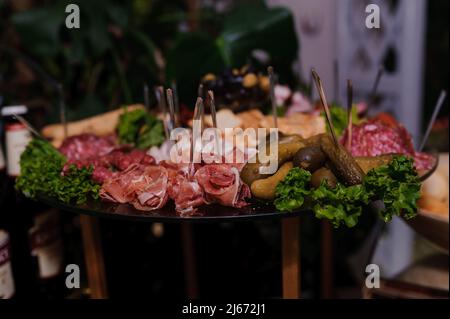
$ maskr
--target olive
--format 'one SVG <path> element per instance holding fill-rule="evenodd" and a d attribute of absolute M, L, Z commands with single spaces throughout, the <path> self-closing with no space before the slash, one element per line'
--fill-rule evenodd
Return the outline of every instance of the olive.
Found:
<path fill-rule="evenodd" d="M 323 167 L 318 169 L 312 174 L 311 179 L 311 185 L 315 188 L 316 188 L 320 186 L 323 180 L 325 180 L 328 185 L 328 186 L 333 188 L 336 186 L 337 180 L 335 176 L 332 172 L 332 171 L 325 167 Z"/>
<path fill-rule="evenodd" d="M 252 73 L 249 73 L 245 75 L 243 79 L 243 86 L 246 88 L 254 87 L 258 82 L 258 79 L 256 75 Z"/>
<path fill-rule="evenodd" d="M 216 78 L 216 76 L 215 75 L 211 73 L 207 73 L 206 76 L 205 74 L 202 80 L 205 82 L 211 82 L 215 80 Z"/>
<path fill-rule="evenodd" d="M 312 173 L 324 165 L 326 160 L 326 156 L 323 152 L 320 147 L 314 146 L 305 147 L 298 150 L 293 159 L 293 163 L 295 167 L 299 167 L 308 171 Z"/>

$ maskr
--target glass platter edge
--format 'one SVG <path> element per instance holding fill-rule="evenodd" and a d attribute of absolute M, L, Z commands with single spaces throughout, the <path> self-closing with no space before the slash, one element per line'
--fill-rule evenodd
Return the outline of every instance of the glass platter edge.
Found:
<path fill-rule="evenodd" d="M 37 200 L 53 207 L 63 210 L 78 214 L 89 215 L 94 217 L 116 219 L 143 222 L 168 222 L 172 223 L 189 222 L 199 222 L 203 223 L 249 221 L 268 219 L 277 219 L 295 217 L 311 211 L 308 209 L 301 209 L 291 212 L 282 212 L 278 211 L 271 205 L 251 205 L 247 207 L 238 209 L 214 204 L 201 206 L 198 213 L 192 216 L 181 216 L 176 213 L 174 205 L 170 202 L 161 209 L 150 211 L 143 211 L 135 209 L 132 205 L 115 203 L 98 200 L 89 200 L 84 204 L 79 205 L 73 204 L 67 204 L 53 198 L 43 196 L 39 196 Z"/>

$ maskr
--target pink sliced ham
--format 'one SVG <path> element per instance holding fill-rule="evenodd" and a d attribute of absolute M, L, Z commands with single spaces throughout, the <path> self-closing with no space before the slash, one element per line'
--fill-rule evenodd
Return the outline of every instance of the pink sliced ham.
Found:
<path fill-rule="evenodd" d="M 136 191 L 145 186 L 145 181 L 143 175 L 144 171 L 144 167 L 138 164 L 134 164 L 129 167 L 124 171 L 117 174 L 112 178 L 107 180 L 103 183 L 99 194 L 101 198 L 114 202 L 125 203 L 133 201 L 136 197 Z"/>
<path fill-rule="evenodd" d="M 167 193 L 168 181 L 169 180 L 167 171 L 164 167 L 160 166 L 146 166 L 143 175 L 145 182 L 144 187 L 139 188 L 136 192 L 136 198 L 132 203 L 135 208 L 141 210 L 151 210 L 158 209 L 162 207 L 166 204 L 169 197 Z"/>
<path fill-rule="evenodd" d="M 250 197 L 248 186 L 243 183 L 240 178 L 238 169 L 235 167 L 231 167 L 226 164 L 209 164 L 211 165 L 206 165 L 199 169 L 195 174 L 195 178 L 200 186 L 203 190 L 206 203 L 217 203 L 225 206 L 238 207 L 243 207 L 249 204 L 244 201 L 244 197 Z"/>
<path fill-rule="evenodd" d="M 168 194 L 175 204 L 176 211 L 182 215 L 186 215 L 195 213 L 198 207 L 204 204 L 203 192 L 197 181 L 193 178 L 195 172 L 199 165 L 190 163 L 179 163 L 179 164 L 168 161 L 161 161 L 159 164 L 167 168 L 169 179 Z"/>
<path fill-rule="evenodd" d="M 169 196 L 175 202 L 176 211 L 182 215 L 192 214 L 196 212 L 197 208 L 205 203 L 204 199 L 203 192 L 197 181 L 192 177 L 190 178 L 179 174 L 171 179 L 170 186 L 168 190 Z"/>
<path fill-rule="evenodd" d="M 143 210 L 151 210 L 158 209 L 164 206 L 168 199 L 167 189 L 168 183 L 168 172 L 164 167 L 160 166 L 133 164 L 124 171 L 119 173 L 114 177 L 105 181 L 102 186 L 100 193 L 101 198 L 115 202 L 124 203 L 131 203 L 136 209 Z"/>

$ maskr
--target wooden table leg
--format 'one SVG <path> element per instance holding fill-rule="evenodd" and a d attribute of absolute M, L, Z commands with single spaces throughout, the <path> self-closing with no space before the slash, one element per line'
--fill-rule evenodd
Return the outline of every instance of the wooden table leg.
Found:
<path fill-rule="evenodd" d="M 181 234 L 182 244 L 184 263 L 184 269 L 186 281 L 186 292 L 189 299 L 194 299 L 198 298 L 198 285 L 196 269 L 195 256 L 195 248 L 192 228 L 192 224 L 181 224 Z"/>
<path fill-rule="evenodd" d="M 283 283 L 282 292 L 283 299 L 296 299 L 300 298 L 300 239 L 299 237 L 300 233 L 299 229 L 300 225 L 300 217 L 295 217 L 293 218 L 286 218 L 282 219 L 282 230 L 281 234 L 282 238 L 282 285 Z"/>
<path fill-rule="evenodd" d="M 321 225 L 321 297 L 325 299 L 333 298 L 333 227 L 331 223 L 326 220 L 322 220 Z"/>
<path fill-rule="evenodd" d="M 91 294 L 90 293 L 92 299 L 104 299 L 108 298 L 106 279 L 101 241 L 97 218 L 85 215 L 80 215 L 80 221 L 85 259 L 89 286 Z"/>

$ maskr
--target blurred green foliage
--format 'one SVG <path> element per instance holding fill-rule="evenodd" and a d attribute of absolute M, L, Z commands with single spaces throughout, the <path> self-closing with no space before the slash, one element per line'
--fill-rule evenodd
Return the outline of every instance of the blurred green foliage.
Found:
<path fill-rule="evenodd" d="M 222 71 L 224 67 L 239 67 L 250 61 L 253 50 L 258 49 L 267 52 L 281 79 L 285 81 L 293 81 L 292 62 L 297 58 L 298 46 L 292 15 L 286 8 L 268 8 L 263 1 L 247 1 L 232 8 L 230 12 L 216 12 L 210 8 L 204 8 L 195 13 L 190 12 L 183 0 L 164 1 L 160 0 L 147 1 L 141 0 L 126 1 L 106 0 L 65 0 L 40 2 L 25 10 L 11 10 L 11 14 L 0 15 L 0 39 L 10 39 L 4 33 L 13 33 L 19 40 L 4 44 L 32 59 L 42 70 L 64 86 L 65 99 L 69 107 L 68 119 L 72 120 L 96 114 L 125 103 L 143 102 L 143 86 L 145 82 L 151 87 L 158 84 L 170 85 L 174 79 L 177 83 L 181 101 L 192 106 L 199 80 L 205 73 Z M 80 7 L 80 29 L 65 28 L 66 7 L 71 2 Z M 35 88 L 31 95 L 46 95 L 50 105 L 55 103 L 54 89 L 44 81 L 36 77 L 45 90 Z M 0 72 L 4 79 L 15 76 L 11 63 L 0 61 Z M 21 101 L 20 91 L 11 85 L 11 90 L 2 94 L 19 95 L 9 98 Z M 57 120 L 57 110 L 53 108 L 53 120 Z M 8 4 L 0 3 L 5 9 Z"/>
<path fill-rule="evenodd" d="M 224 17 L 222 26 L 219 34 L 215 36 L 202 32 L 194 32 L 179 35 L 167 57 L 167 63 L 166 74 L 168 79 L 176 79 L 179 83 L 179 90 L 182 99 L 195 99 L 195 91 L 201 76 L 209 72 L 214 73 L 220 72 L 226 67 L 234 67 L 238 68 L 251 61 L 253 50 L 261 50 L 268 54 L 270 64 L 274 65 L 275 69 L 280 75 L 281 81 L 294 82 L 295 78 L 292 72 L 292 64 L 297 57 L 299 47 L 295 31 L 293 17 L 289 10 L 281 7 L 269 8 L 262 3 L 256 4 L 242 4 Z"/>

